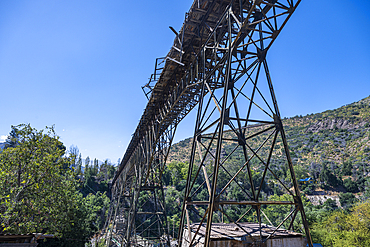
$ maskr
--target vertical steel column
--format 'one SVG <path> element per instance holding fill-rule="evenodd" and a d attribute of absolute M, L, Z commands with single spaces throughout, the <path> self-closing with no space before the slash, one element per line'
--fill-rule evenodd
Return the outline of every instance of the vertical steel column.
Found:
<path fill-rule="evenodd" d="M 231 22 L 231 8 L 229 8 L 227 12 L 227 18 L 226 16 L 228 27 L 228 50 L 227 59 L 226 63 L 227 63 L 225 79 L 223 91 L 222 105 L 218 129 L 217 144 L 215 152 L 216 152 L 214 160 L 213 174 L 211 196 L 210 194 L 208 213 L 206 230 L 205 237 L 205 241 L 204 245 L 209 247 L 210 242 L 210 238 L 212 223 L 213 213 L 218 209 L 215 209 L 215 205 L 217 185 L 217 181 L 219 172 L 220 164 L 220 157 L 222 145 L 224 131 L 225 119 L 225 113 L 227 109 L 227 104 L 229 85 L 231 73 L 232 49 L 232 40 L 231 36 L 232 31 Z"/>
<path fill-rule="evenodd" d="M 121 203 L 121 197 L 123 193 L 124 186 L 126 182 L 126 173 L 122 174 L 120 181 L 122 183 L 120 187 L 120 191 L 118 195 L 118 198 L 115 205 L 113 204 L 114 206 L 112 212 L 114 209 L 114 215 L 112 219 L 108 219 L 108 227 L 107 225 L 108 230 L 106 234 L 106 245 L 110 246 L 109 245 L 111 240 L 112 232 L 116 223 L 116 220 L 118 209 Z M 109 221 L 110 223 L 113 218 L 113 221 L 111 229 L 109 226 Z M 118 184 L 115 185 L 119 185 L 119 182 Z M 116 189 L 118 189 L 117 187 Z"/>
<path fill-rule="evenodd" d="M 283 127 L 266 59 L 267 52 L 300 1 L 249 1 L 232 3 L 216 25 L 211 27 L 212 32 L 204 43 L 201 55 L 203 59 L 202 68 L 202 89 L 193 139 L 187 180 L 180 222 L 179 237 L 179 246 L 191 246 L 199 242 L 199 238 L 204 238 L 204 246 L 210 246 L 213 221 L 220 222 L 226 217 L 227 221 L 235 224 L 256 243 L 264 243 L 292 219 L 288 228 L 292 227 L 299 210 L 309 246 L 312 246 L 310 234 Z M 267 201 L 262 189 L 268 181 L 275 181 L 291 200 L 289 201 Z M 266 206 L 292 205 L 294 207 L 282 221 L 276 222 L 276 228 L 264 212 Z M 259 236 L 253 236 L 240 224 L 246 217 L 249 221 L 254 218 L 258 224 Z M 272 164 L 279 164 L 284 160 L 290 175 L 288 180 L 278 177 Z M 245 199 L 230 198 L 231 184 L 238 188 L 244 194 Z M 198 195 L 207 185 L 210 189 L 208 200 L 197 200 Z M 235 149 L 221 156 L 226 142 L 236 142 Z M 226 212 L 231 209 L 244 211 L 238 219 Z M 232 159 L 239 151 L 244 159 L 238 165 Z M 221 170 L 228 181 L 218 181 Z M 281 154 L 277 144 L 282 144 L 285 153 Z M 270 233 L 263 232 L 265 227 L 271 227 Z M 261 179 L 255 176 L 256 171 L 262 174 Z M 198 170 L 194 171 L 196 161 L 199 162 Z M 199 185 L 195 185 L 198 180 L 204 181 Z M 197 145 L 200 150 L 196 153 Z M 206 170 L 202 175 L 201 169 Z M 199 234 L 201 229 L 204 235 Z M 293 192 L 288 188 L 293 187 Z M 212 171 L 209 175 L 206 171 Z"/>
<path fill-rule="evenodd" d="M 202 87 L 201 88 L 200 99 L 195 126 L 194 134 L 192 142 L 192 149 L 190 157 L 189 166 L 186 184 L 185 191 L 184 199 L 182 203 L 182 211 L 180 221 L 178 236 L 179 246 L 182 247 L 183 237 L 183 230 L 185 225 L 184 220 L 185 222 L 185 216 L 187 212 L 187 199 L 189 196 L 190 191 L 191 181 L 192 171 L 194 166 L 195 158 L 197 134 L 199 130 L 200 126 L 200 122 L 202 110 L 203 100 L 205 92 L 205 83 L 201 83 Z M 197 77 L 199 81 L 204 82 L 205 78 L 204 76 L 205 74 L 205 48 L 203 48 L 199 57 L 203 60 L 197 61 L 195 70 L 198 72 L 203 71 Z M 199 70 L 199 64 L 203 68 Z M 190 227 L 188 224 L 188 229 Z"/>

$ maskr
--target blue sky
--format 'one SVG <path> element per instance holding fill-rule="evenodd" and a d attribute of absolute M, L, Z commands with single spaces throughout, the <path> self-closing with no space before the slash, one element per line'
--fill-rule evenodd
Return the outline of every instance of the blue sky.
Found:
<path fill-rule="evenodd" d="M 166 56 L 175 36 L 167 26 L 180 30 L 186 12 L 190 7 L 193 0 L 129 1 L 124 0 L 96 1 L 28 1 L 16 0 L 12 1 L 0 1 L 0 138 L 4 138 L 9 132 L 12 124 L 29 123 L 38 130 L 53 125 L 66 146 L 76 145 L 84 157 L 88 156 L 102 160 L 108 158 L 115 162 L 122 157 L 146 105 L 147 101 L 141 89 L 153 72 L 156 57 Z M 269 65 L 280 110 L 284 117 L 314 113 L 336 108 L 370 96 L 370 0 L 351 1 L 347 0 L 303 0 L 270 50 L 268 56 Z M 192 135 L 195 117 L 193 112 L 180 124 L 176 139 L 177 141 Z"/>

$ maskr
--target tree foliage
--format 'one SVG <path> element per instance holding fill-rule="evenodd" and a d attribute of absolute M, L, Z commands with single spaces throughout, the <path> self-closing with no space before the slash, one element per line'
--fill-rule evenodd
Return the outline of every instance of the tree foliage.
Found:
<path fill-rule="evenodd" d="M 370 227 L 370 202 L 368 201 L 363 203 L 353 206 L 349 212 L 343 210 L 335 211 L 326 219 L 322 223 L 318 223 L 314 224 L 311 231 L 314 241 L 320 243 L 324 246 L 344 246 L 348 247 L 363 246 L 370 246 Z"/>
<path fill-rule="evenodd" d="M 1 232 L 23 233 L 30 232 L 59 232 L 58 222 L 63 219 L 59 213 L 65 211 L 65 206 L 69 204 L 66 200 L 76 186 L 72 171 L 63 169 L 67 160 L 63 157 L 65 148 L 56 135 L 53 128 L 47 128 L 45 133 L 35 130 L 29 125 L 20 125 L 12 129 L 18 133 L 17 145 L 13 146 L 8 146 L 0 155 L 0 163 L 1 169 L 0 176 L 1 220 Z"/>
<path fill-rule="evenodd" d="M 109 204 L 109 200 L 105 193 L 88 194 L 85 198 L 80 191 L 79 180 L 74 168 L 79 167 L 82 162 L 78 153 L 78 149 L 74 146 L 67 154 L 65 147 L 56 134 L 53 127 L 48 127 L 44 130 L 39 131 L 33 128 L 28 124 L 23 124 L 16 126 L 12 126 L 12 130 L 8 139 L 6 148 L 0 154 L 0 233 L 23 234 L 35 232 L 53 234 L 58 238 L 48 241 L 47 246 L 83 246 L 90 236 L 102 228 Z"/>

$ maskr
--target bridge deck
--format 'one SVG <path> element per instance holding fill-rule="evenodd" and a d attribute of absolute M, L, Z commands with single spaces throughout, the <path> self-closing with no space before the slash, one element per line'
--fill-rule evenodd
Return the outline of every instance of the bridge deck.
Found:
<path fill-rule="evenodd" d="M 165 65 L 160 75 L 159 79 L 155 85 L 147 105 L 136 129 L 120 164 L 119 169 L 112 183 L 114 183 L 127 163 L 140 141 L 144 137 L 147 130 L 153 126 L 153 123 L 166 103 L 165 99 L 167 99 L 178 89 L 180 80 L 184 77 L 186 71 L 191 65 L 197 55 L 200 51 L 202 46 L 208 35 L 206 32 L 200 32 L 205 22 L 210 30 L 214 27 L 222 14 L 230 3 L 230 0 L 217 0 L 213 1 L 201 0 L 195 0 L 186 16 L 186 18 L 178 35 L 175 37 L 173 45 L 166 57 Z M 172 109 L 170 113 L 165 116 L 162 120 L 160 133 L 164 132 L 170 124 L 180 122 L 191 109 L 198 103 L 196 98 L 199 93 L 199 88 L 194 88 L 182 93 L 182 97 L 178 99 L 177 106 Z M 180 91 L 186 90 L 186 84 Z"/>

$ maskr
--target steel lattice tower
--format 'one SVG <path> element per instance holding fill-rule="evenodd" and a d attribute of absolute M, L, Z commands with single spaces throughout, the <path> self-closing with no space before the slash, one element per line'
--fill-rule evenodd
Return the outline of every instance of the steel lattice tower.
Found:
<path fill-rule="evenodd" d="M 199 242 L 200 232 L 204 233 L 204 246 L 209 246 L 213 223 L 226 221 L 235 224 L 254 240 L 254 244 L 260 244 L 272 237 L 283 227 L 290 229 L 296 226 L 301 226 L 311 247 L 312 243 L 300 193 L 296 179 L 267 61 L 268 52 L 271 46 L 299 4 L 301 0 L 228 0 L 200 1 L 196 0 L 191 7 L 181 31 L 177 33 L 174 45 L 167 56 L 156 63 L 156 68 L 151 80 L 144 88 L 149 102 L 113 182 L 111 207 L 106 225 L 108 241 L 114 232 L 116 242 L 124 246 L 142 246 L 149 243 L 139 242 L 154 236 L 162 246 L 169 245 L 168 230 L 165 208 L 165 194 L 162 183 L 162 176 L 177 124 L 197 105 L 197 114 L 185 191 L 182 201 L 182 209 L 179 233 L 179 246 L 191 246 Z M 271 222 L 264 212 L 267 207 L 289 207 L 288 213 L 278 222 Z M 263 193 L 263 188 L 271 183 L 285 192 L 286 200 L 268 200 L 267 195 Z M 252 221 L 258 224 L 258 235 L 250 233 L 241 222 Z M 289 177 L 281 178 L 276 173 L 276 167 L 287 170 Z M 237 198 L 230 196 L 230 186 L 240 189 Z M 233 150 L 224 150 L 228 144 L 233 144 Z M 207 195 L 199 193 L 206 188 Z M 274 230 L 265 230 L 272 225 Z M 237 216 L 232 211 L 238 212 Z"/>

